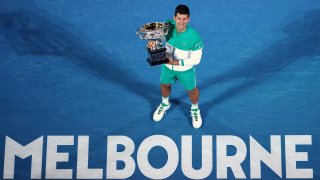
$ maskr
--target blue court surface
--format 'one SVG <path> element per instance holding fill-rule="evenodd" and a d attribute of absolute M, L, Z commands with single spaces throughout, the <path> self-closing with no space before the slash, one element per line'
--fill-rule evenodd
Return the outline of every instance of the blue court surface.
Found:
<path fill-rule="evenodd" d="M 257 1 L 241 0 L 168 1 L 124 0 L 1 0 L 0 6 L 0 178 L 17 179 L 122 179 L 252 179 L 320 179 L 320 1 L 316 0 L 267 0 Z M 152 121 L 152 113 L 161 101 L 159 82 L 160 66 L 150 66 L 146 61 L 146 41 L 139 39 L 135 31 L 144 24 L 173 18 L 175 7 L 179 4 L 187 4 L 191 11 L 190 25 L 202 36 L 205 45 L 201 62 L 196 68 L 198 86 L 200 90 L 200 108 L 204 122 L 200 130 L 193 129 L 190 116 L 190 102 L 186 92 L 179 82 L 173 84 L 170 100 L 172 105 L 163 120 L 157 123 Z M 192 136 L 192 149 L 188 148 L 189 141 Z M 188 154 L 192 160 L 188 167 Z"/>

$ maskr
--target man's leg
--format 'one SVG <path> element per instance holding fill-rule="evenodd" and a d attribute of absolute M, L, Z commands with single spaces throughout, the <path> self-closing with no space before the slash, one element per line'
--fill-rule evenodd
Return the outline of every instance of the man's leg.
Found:
<path fill-rule="evenodd" d="M 176 81 L 176 77 L 175 72 L 171 70 L 164 65 L 162 65 L 161 69 L 160 84 L 161 82 L 160 89 L 161 89 L 162 101 L 155 111 L 153 115 L 153 120 L 157 122 L 161 120 L 165 114 L 166 112 L 170 107 L 169 96 L 171 92 L 171 83 L 173 83 Z"/>
<path fill-rule="evenodd" d="M 192 103 L 191 110 L 192 124 L 195 129 L 200 128 L 202 124 L 202 120 L 199 107 L 198 105 L 199 97 L 199 91 L 196 85 L 196 79 L 195 68 L 192 68 L 192 69 L 178 73 L 178 79 L 179 81 L 184 87 L 188 92 L 189 97 Z"/>
<path fill-rule="evenodd" d="M 162 97 L 166 98 L 169 97 L 169 96 L 171 92 L 171 84 L 162 84 L 160 85 Z"/>
<path fill-rule="evenodd" d="M 188 92 L 189 97 L 192 103 L 191 110 L 192 121 L 193 127 L 197 129 L 201 127 L 202 125 L 202 120 L 198 104 L 199 98 L 199 91 L 197 87 L 195 87 L 195 88 L 189 91 Z"/>
<path fill-rule="evenodd" d="M 196 87 L 192 90 L 188 91 L 188 94 L 190 99 L 193 105 L 194 104 L 198 104 L 199 98 L 199 91 L 197 87 Z"/>

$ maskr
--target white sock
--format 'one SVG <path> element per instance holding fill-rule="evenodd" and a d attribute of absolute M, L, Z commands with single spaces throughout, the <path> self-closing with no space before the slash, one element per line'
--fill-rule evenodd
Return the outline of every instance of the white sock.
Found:
<path fill-rule="evenodd" d="M 194 104 L 192 104 L 191 109 L 199 109 L 198 103 Z"/>
<path fill-rule="evenodd" d="M 167 104 L 165 105 L 169 105 L 169 96 L 167 97 L 162 97 L 162 103 Z"/>

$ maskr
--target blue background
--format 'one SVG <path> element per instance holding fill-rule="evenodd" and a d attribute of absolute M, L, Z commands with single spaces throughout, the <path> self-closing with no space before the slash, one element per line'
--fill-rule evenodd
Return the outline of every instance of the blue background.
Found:
<path fill-rule="evenodd" d="M 320 131 L 320 1 L 316 0 L 303 1 L 299 0 L 227 1 L 175 1 L 79 0 L 56 0 L 52 1 L 34 0 L 1 0 L 0 5 L 0 144 L 0 174 L 2 178 L 5 136 L 9 136 L 24 145 L 43 135 L 90 135 L 90 168 L 104 168 L 104 179 L 106 162 L 106 137 L 110 135 L 124 135 L 133 139 L 137 148 L 146 137 L 157 134 L 167 135 L 174 140 L 180 150 L 181 135 L 193 135 L 194 145 L 194 167 L 200 167 L 201 135 L 234 135 L 243 139 L 248 145 L 250 134 L 268 149 L 271 135 L 312 135 L 312 146 L 304 146 L 303 151 L 309 152 L 309 161 L 299 163 L 298 168 L 314 168 L 314 179 L 320 178 L 319 135 Z M 174 8 L 181 3 L 187 4 L 191 10 L 191 20 L 190 25 L 196 29 L 202 37 L 205 44 L 202 61 L 197 67 L 197 83 L 201 93 L 200 106 L 204 122 L 203 127 L 198 130 L 192 128 L 189 113 L 190 103 L 185 91 L 179 83 L 174 84 L 171 97 L 172 107 L 160 123 L 155 123 L 151 119 L 154 110 L 161 100 L 159 84 L 160 66 L 150 67 L 146 62 L 145 41 L 140 40 L 135 33 L 136 29 L 147 22 L 162 21 L 173 17 Z M 18 180 L 30 178 L 30 159 L 16 161 L 15 176 Z M 150 155 L 152 164 L 157 168 L 165 164 L 166 153 L 161 149 L 155 149 Z M 70 162 L 63 164 L 65 168 L 76 169 L 76 145 L 65 148 L 70 154 Z M 268 167 L 262 166 L 262 177 L 269 180 L 278 178 Z M 180 164 L 170 179 L 184 179 Z M 249 168 L 249 155 L 243 165 L 247 177 L 250 177 Z M 145 178 L 137 167 L 132 179 L 141 179 Z M 215 158 L 213 170 L 209 178 L 216 179 Z M 228 174 L 229 179 L 234 179 L 230 170 Z M 285 164 L 283 164 L 283 179 L 285 176 Z M 282 144 L 284 149 L 284 136 L 282 136 Z"/>

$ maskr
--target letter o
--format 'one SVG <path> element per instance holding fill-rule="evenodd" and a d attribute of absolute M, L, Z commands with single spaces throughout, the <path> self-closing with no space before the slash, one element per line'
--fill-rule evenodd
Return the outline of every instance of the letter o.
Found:
<path fill-rule="evenodd" d="M 162 135 L 154 135 L 145 139 L 140 145 L 137 154 L 137 163 L 141 172 L 147 177 L 153 179 L 164 179 L 168 177 L 173 174 L 177 167 L 179 160 L 179 154 L 178 149 L 174 141 L 170 138 L 166 136 Z M 158 146 L 162 147 L 166 150 L 168 157 L 168 159 L 165 165 L 161 168 L 155 168 L 150 165 L 148 158 L 149 151 L 154 147 L 155 147 Z"/>

